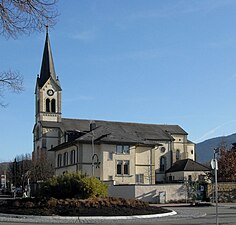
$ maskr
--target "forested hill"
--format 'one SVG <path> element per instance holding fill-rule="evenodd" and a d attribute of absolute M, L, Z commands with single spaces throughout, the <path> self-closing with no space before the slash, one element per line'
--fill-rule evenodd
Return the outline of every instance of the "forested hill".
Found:
<path fill-rule="evenodd" d="M 196 149 L 197 161 L 200 162 L 205 162 L 209 161 L 213 158 L 213 154 L 214 148 L 220 147 L 224 142 L 224 146 L 225 144 L 227 148 L 230 148 L 232 144 L 232 143 L 236 143 L 236 133 L 226 136 L 223 136 L 209 139 L 204 141 L 197 144 L 196 145 Z"/>

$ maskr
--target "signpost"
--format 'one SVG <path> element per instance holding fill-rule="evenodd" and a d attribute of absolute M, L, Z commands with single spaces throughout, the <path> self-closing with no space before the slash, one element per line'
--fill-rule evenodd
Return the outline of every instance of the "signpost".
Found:
<path fill-rule="evenodd" d="M 213 170 L 214 168 L 215 180 L 215 195 L 216 211 L 216 225 L 220 224 L 218 222 L 218 191 L 217 176 L 218 164 L 217 157 L 216 157 L 219 152 L 219 148 L 214 148 L 214 157 L 211 161 L 211 166 Z"/>

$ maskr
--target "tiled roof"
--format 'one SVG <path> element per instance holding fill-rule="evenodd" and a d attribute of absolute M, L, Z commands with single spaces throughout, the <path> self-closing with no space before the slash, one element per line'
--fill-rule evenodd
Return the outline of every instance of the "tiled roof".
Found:
<path fill-rule="evenodd" d="M 207 167 L 197 162 L 190 159 L 182 159 L 184 160 L 179 160 L 174 163 L 172 167 L 167 170 L 166 173 L 182 171 L 207 171 L 211 170 Z"/>
<path fill-rule="evenodd" d="M 158 145 L 160 141 L 174 141 L 172 134 L 181 134 L 185 135 L 187 134 L 182 128 L 177 125 L 167 125 L 149 124 L 139 123 L 119 122 L 95 120 L 96 128 L 91 131 L 90 128 L 91 120 L 79 119 L 72 119 L 62 118 L 62 123 L 50 122 L 42 121 L 42 127 L 58 127 L 64 132 L 68 131 L 73 132 L 77 132 L 79 135 L 76 141 L 83 142 L 91 142 L 93 136 L 95 142 L 114 143 L 141 144 L 139 145 Z"/>

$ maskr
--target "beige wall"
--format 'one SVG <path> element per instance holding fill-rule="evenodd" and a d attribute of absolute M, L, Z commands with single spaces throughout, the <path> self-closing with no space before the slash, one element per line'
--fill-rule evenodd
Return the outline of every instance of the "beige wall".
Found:
<path fill-rule="evenodd" d="M 75 172 L 80 171 L 84 174 L 86 174 L 90 176 L 92 175 L 92 159 L 93 153 L 91 144 L 80 144 L 72 146 L 71 146 L 55 152 L 55 155 L 54 162 L 56 166 L 56 175 L 59 175 L 66 171 Z M 65 152 L 68 152 L 68 165 L 58 168 L 57 164 L 58 156 L 60 153 L 62 155 L 62 159 Z M 100 178 L 102 177 L 101 170 L 101 165 L 100 168 L 96 168 L 96 164 L 97 160 L 94 160 L 94 176 Z M 101 148 L 96 146 L 95 145 L 94 152 L 96 155 L 97 153 L 98 158 L 102 166 L 102 154 L 99 148 Z M 76 154 L 75 161 L 75 165 L 71 165 L 70 162 L 70 152 L 75 149 Z"/>
<path fill-rule="evenodd" d="M 175 172 L 167 173 L 166 175 L 168 180 L 170 175 L 171 176 L 175 178 L 171 180 L 177 180 L 175 181 L 181 180 L 181 181 L 185 180 L 189 180 L 188 179 L 190 175 L 192 179 L 192 181 L 198 181 L 198 179 L 200 175 L 204 175 L 205 177 L 206 173 L 207 172 L 201 171 L 177 171 L 179 172 Z"/>
<path fill-rule="evenodd" d="M 188 143 L 187 148 L 187 158 L 191 159 L 195 161 L 195 144 L 191 143 Z"/>
<path fill-rule="evenodd" d="M 121 197 L 124 198 L 129 199 L 133 198 L 141 200 L 148 202 L 157 203 L 160 201 L 160 195 L 163 194 L 165 195 L 165 202 L 173 201 L 186 200 L 187 196 L 187 190 L 185 185 L 183 184 L 161 184 L 159 185 L 110 185 L 108 186 L 108 190 L 109 196 Z"/>
<path fill-rule="evenodd" d="M 143 174 L 144 176 L 144 184 L 155 184 L 155 157 L 157 148 L 147 147 L 138 147 L 140 146 L 136 147 L 135 162 L 136 160 L 135 166 L 135 174 Z"/>
<path fill-rule="evenodd" d="M 118 154 L 116 151 L 116 144 L 103 144 L 95 145 L 95 153 L 98 155 L 100 163 L 100 168 L 94 168 L 95 176 L 99 178 L 104 181 L 114 180 L 116 184 L 136 184 L 136 175 L 141 175 L 144 177 L 143 184 L 153 184 L 157 181 L 161 182 L 165 180 L 165 173 L 160 171 L 160 157 L 162 156 L 166 157 L 166 169 L 171 168 L 171 156 L 173 148 L 178 148 L 182 152 L 183 156 L 187 155 L 187 146 L 185 141 L 186 137 L 182 135 L 183 136 L 175 136 L 176 140 L 176 143 L 164 142 L 165 141 L 160 142 L 161 146 L 155 146 L 157 147 L 149 146 L 151 147 L 143 146 L 130 146 L 130 150 L 128 154 Z M 80 170 L 88 175 L 92 175 L 92 146 L 90 143 L 86 144 L 78 144 L 78 158 L 77 167 L 69 165 L 64 168 L 57 168 L 56 175 L 60 174 L 67 170 L 67 171 Z M 125 161 L 129 161 L 129 175 L 117 175 L 117 160 Z M 55 163 L 57 163 L 58 154 L 62 154 L 66 151 L 70 152 L 76 146 L 74 146 L 55 152 Z M 57 135 L 50 130 L 49 135 Z M 188 148 L 192 150 L 194 145 Z"/>

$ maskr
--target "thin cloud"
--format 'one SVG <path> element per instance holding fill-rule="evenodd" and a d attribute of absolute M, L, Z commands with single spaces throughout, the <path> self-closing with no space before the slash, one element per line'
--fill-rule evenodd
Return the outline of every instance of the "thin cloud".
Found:
<path fill-rule="evenodd" d="M 95 29 L 90 29 L 92 30 L 86 30 L 72 34 L 71 33 L 70 38 L 77 40 L 88 41 L 94 40 L 97 36 L 97 33 Z"/>
<path fill-rule="evenodd" d="M 159 8 L 150 10 L 136 12 L 128 16 L 127 17 L 132 20 L 150 18 L 167 18 L 180 15 L 183 14 L 189 14 L 197 12 L 201 12 L 206 13 L 211 11 L 225 6 L 230 5 L 235 3 L 235 1 L 231 0 L 223 0 L 225 1 L 219 0 L 215 0 L 195 1 L 188 1 L 185 0 L 181 1 L 172 1 L 168 4 L 166 3 L 164 7 L 159 6 Z"/>
<path fill-rule="evenodd" d="M 236 120 L 232 120 L 230 121 L 229 121 L 217 126 L 214 128 L 208 131 L 202 136 L 196 140 L 194 141 L 197 143 L 205 140 L 214 136 L 215 134 L 216 136 L 216 131 L 217 131 L 223 127 L 229 124 L 236 122 Z"/>

